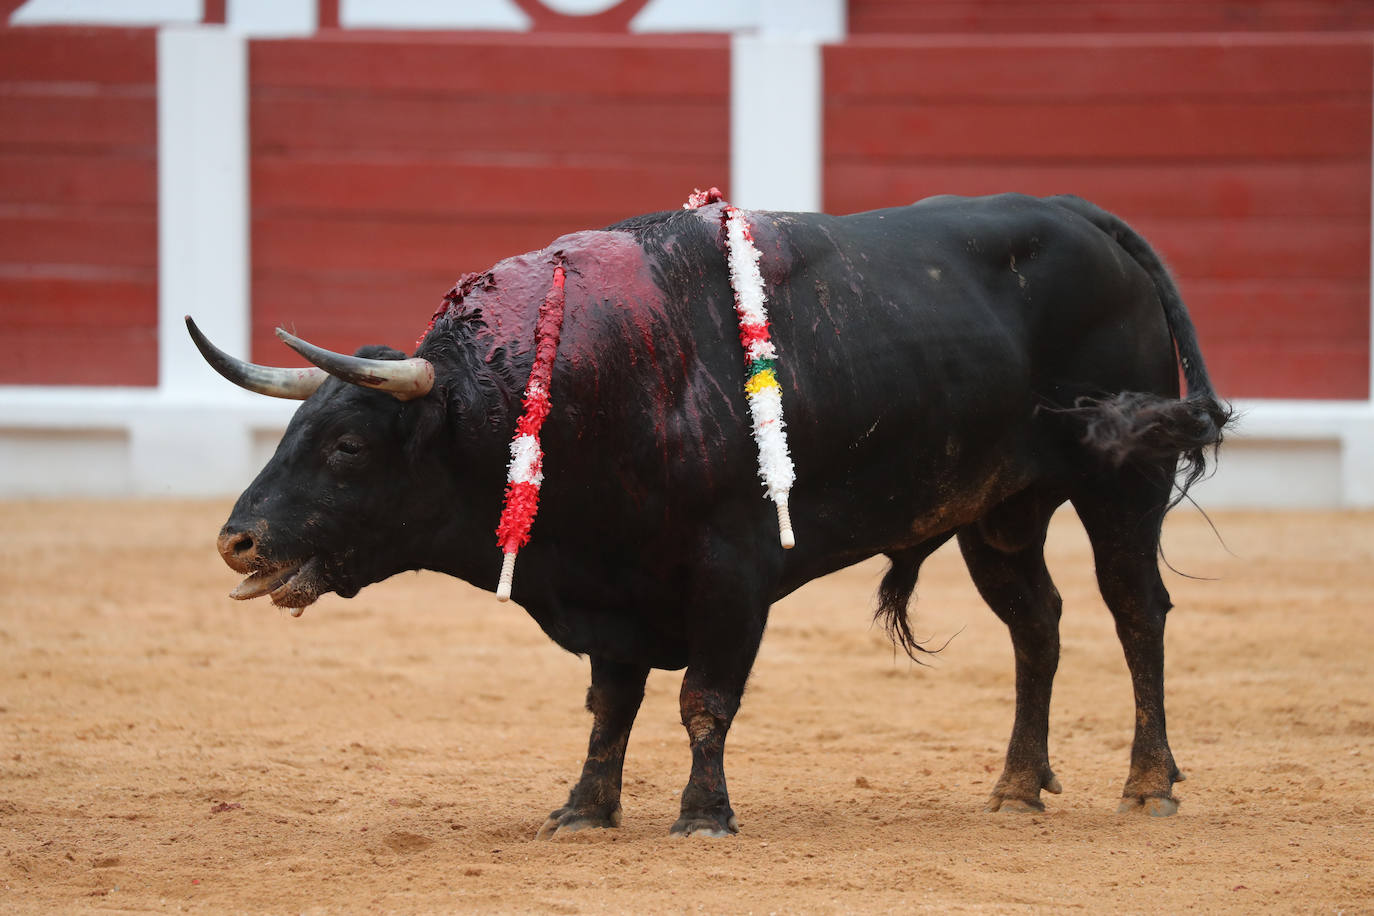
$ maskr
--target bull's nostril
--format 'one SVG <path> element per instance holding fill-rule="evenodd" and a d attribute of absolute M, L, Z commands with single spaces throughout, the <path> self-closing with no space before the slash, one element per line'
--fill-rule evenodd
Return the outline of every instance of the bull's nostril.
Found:
<path fill-rule="evenodd" d="M 221 532 L 217 542 L 217 548 L 221 556 L 228 565 L 237 571 L 245 571 L 258 560 L 258 543 L 254 533 L 250 533 L 237 525 L 232 526 L 226 525 Z"/>

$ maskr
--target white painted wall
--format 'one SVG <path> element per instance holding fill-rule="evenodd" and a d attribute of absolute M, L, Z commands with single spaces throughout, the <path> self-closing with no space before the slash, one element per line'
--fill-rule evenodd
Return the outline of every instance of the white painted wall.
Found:
<path fill-rule="evenodd" d="M 847 27 L 847 0 L 651 0 L 630 22 L 631 31 L 646 33 L 663 32 L 725 32 L 766 36 L 806 37 L 818 41 L 838 41 L 844 39 Z"/>
<path fill-rule="evenodd" d="M 340 26 L 346 28 L 458 29 L 527 31 L 531 25 L 529 17 L 509 0 L 468 0 L 458 3 L 447 0 L 340 0 Z"/>
<path fill-rule="evenodd" d="M 1325 508 L 1374 507 L 1374 406 L 1366 401 L 1332 402 L 1257 400 L 1236 402 L 1240 417 L 1237 427 L 1222 446 L 1218 473 L 1196 486 L 1193 497 L 1204 507 Z"/>
<path fill-rule="evenodd" d="M 203 0 L 28 0 L 11 14 L 10 21 L 11 25 L 69 25 L 154 26 L 172 23 L 199 23 L 203 17 Z"/>
<path fill-rule="evenodd" d="M 226 0 L 226 21 L 231 30 L 247 35 L 266 37 L 308 36 L 317 32 L 317 0 Z"/>

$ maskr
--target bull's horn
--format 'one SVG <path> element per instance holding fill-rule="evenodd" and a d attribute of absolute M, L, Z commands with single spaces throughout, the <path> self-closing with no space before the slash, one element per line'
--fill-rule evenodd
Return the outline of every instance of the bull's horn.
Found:
<path fill-rule="evenodd" d="M 276 336 L 306 359 L 326 372 L 346 382 L 388 392 L 398 399 L 404 401 L 422 397 L 430 391 L 434 382 L 434 368 L 428 360 L 416 357 L 402 360 L 375 359 L 344 355 L 315 346 L 293 335 L 281 328 L 276 328 Z"/>
<path fill-rule="evenodd" d="M 280 398 L 305 400 L 327 379 L 327 373 L 318 368 L 285 368 L 262 366 L 240 360 L 219 349 L 208 340 L 188 314 L 185 321 L 192 340 L 209 365 L 234 384 L 257 393 Z"/>

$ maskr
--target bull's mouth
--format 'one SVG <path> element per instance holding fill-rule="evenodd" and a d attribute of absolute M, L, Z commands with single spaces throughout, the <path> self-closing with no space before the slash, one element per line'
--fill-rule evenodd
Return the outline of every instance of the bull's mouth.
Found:
<path fill-rule="evenodd" d="M 319 581 L 319 558 L 311 558 L 303 561 L 290 561 L 261 569 L 248 576 L 230 593 L 230 597 L 239 600 L 246 600 L 266 595 L 270 596 L 274 605 L 288 609 L 293 617 L 299 617 L 307 606 L 313 603 L 324 590 Z"/>

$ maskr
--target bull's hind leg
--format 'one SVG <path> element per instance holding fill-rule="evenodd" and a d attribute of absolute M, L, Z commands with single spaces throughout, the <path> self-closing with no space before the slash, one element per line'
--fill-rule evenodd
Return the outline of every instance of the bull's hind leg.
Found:
<path fill-rule="evenodd" d="M 1175 814 L 1178 804 L 1172 795 L 1172 784 L 1184 778 L 1176 765 L 1167 738 L 1164 702 L 1164 627 L 1171 600 L 1159 574 L 1158 555 L 1160 532 L 1170 490 L 1170 468 L 1160 468 L 1153 480 L 1129 469 L 1085 493 L 1077 494 L 1072 499 L 1092 545 L 1100 591 L 1114 618 L 1131 676 L 1136 712 L 1130 770 L 1120 811 L 1142 810 L 1155 817 Z"/>
<path fill-rule="evenodd" d="M 973 580 L 981 596 L 1009 629 L 1014 648 L 1016 697 L 1014 722 L 1003 771 L 992 792 L 986 811 L 1044 811 L 1041 789 L 1057 794 L 1062 790 L 1048 760 L 1048 723 L 1052 686 L 1059 659 L 1059 623 L 1063 604 L 1044 562 L 1043 549 L 1048 523 L 1057 501 L 1035 492 L 1026 492 L 1001 505 L 980 522 L 959 530 L 958 541 Z"/>
<path fill-rule="evenodd" d="M 643 698 L 648 668 L 612 662 L 591 657 L 592 682 L 587 695 L 587 707 L 594 717 L 587 755 L 579 783 L 572 789 L 567 803 L 552 812 L 537 834 L 540 839 L 588 828 L 618 827 L 621 822 L 621 796 L 623 764 L 631 728 Z"/>

